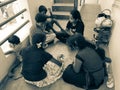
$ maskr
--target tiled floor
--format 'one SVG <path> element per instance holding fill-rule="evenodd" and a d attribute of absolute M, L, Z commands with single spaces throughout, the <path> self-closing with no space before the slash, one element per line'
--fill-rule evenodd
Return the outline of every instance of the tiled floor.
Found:
<path fill-rule="evenodd" d="M 3 90 L 85 90 L 80 88 L 79 88 L 69 84 L 65 83 L 62 79 L 62 78 L 57 81 L 53 84 L 43 88 L 38 88 L 32 85 L 26 84 L 23 79 L 24 78 L 21 78 L 17 80 L 9 79 L 2 89 Z M 59 55 L 62 54 L 64 54 L 65 57 L 64 62 L 65 60 L 65 66 L 66 66 L 71 63 L 73 62 L 75 54 L 78 52 L 76 51 L 72 51 L 64 44 L 60 42 L 57 42 L 56 44 L 49 46 L 50 47 L 45 50 L 52 54 L 55 58 Z M 93 7 L 89 6 L 86 7 L 88 8 L 92 7 L 90 8 L 92 9 L 87 11 L 88 10 L 85 10 L 81 11 L 81 14 L 85 24 L 85 37 L 90 40 L 92 38 L 93 30 L 92 32 L 94 25 L 95 15 L 100 12 L 98 12 L 99 7 L 98 9 L 93 6 L 91 6 Z M 111 89 L 107 88 L 105 84 L 104 84 L 97 90 L 113 90 L 115 89 Z M 67 21 L 60 21 L 60 23 L 65 29 L 66 22 Z M 17 73 L 18 75 L 20 72 L 20 68 L 18 68 Z M 91 10 L 93 10 L 93 12 L 96 12 L 94 13 L 93 14 Z M 85 6 L 84 9 L 86 8 Z M 96 8 L 96 11 L 94 11 L 95 10 Z M 90 13 L 92 14 L 89 14 Z M 88 18 L 85 18 L 86 17 Z"/>

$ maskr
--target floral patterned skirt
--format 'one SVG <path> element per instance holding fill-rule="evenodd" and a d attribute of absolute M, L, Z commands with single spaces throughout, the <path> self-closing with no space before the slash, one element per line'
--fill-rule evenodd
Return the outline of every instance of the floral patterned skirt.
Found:
<path fill-rule="evenodd" d="M 49 85 L 53 83 L 59 79 L 59 77 L 60 79 L 63 73 L 63 68 L 64 64 L 63 63 L 60 65 L 55 64 L 54 62 L 49 61 L 45 64 L 44 69 L 47 73 L 47 77 L 45 79 L 38 81 L 31 81 L 25 80 L 27 83 L 35 85 L 39 87 L 44 87 Z M 59 62 L 59 61 L 58 60 L 58 62 Z"/>

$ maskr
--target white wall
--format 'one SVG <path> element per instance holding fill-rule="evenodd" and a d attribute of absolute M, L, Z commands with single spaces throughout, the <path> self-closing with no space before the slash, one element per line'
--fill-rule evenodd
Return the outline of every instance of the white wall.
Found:
<path fill-rule="evenodd" d="M 28 2 L 30 13 L 31 18 L 32 22 L 32 24 L 35 24 L 35 19 L 34 19 L 37 12 L 38 12 L 38 8 L 40 5 L 44 5 L 48 8 L 52 8 L 51 7 L 53 3 L 53 0 L 27 0 Z"/>
<path fill-rule="evenodd" d="M 111 11 L 112 5 L 115 0 L 98 0 L 98 2 L 101 6 L 101 10 L 108 9 L 110 9 Z"/>
<path fill-rule="evenodd" d="M 120 1 L 118 0 L 106 0 L 102 1 L 104 0 L 99 0 L 99 5 L 100 3 L 101 7 L 102 10 L 107 8 L 111 10 L 112 12 L 111 14 L 114 24 L 112 31 L 112 33 L 109 45 L 109 55 L 112 60 L 112 66 L 113 74 L 115 81 L 115 90 L 120 90 L 120 69 L 119 71 L 120 65 Z M 117 4 L 117 6 L 114 5 L 113 7 L 113 4 Z"/>
<path fill-rule="evenodd" d="M 8 70 L 3 69 L 7 67 L 3 67 L 6 66 L 7 62 L 5 62 L 6 60 L 6 58 L 1 48 L 0 49 L 0 84 L 1 82 L 5 76 L 6 75 L 7 75 Z"/>
<path fill-rule="evenodd" d="M 120 69 L 119 71 L 120 67 L 120 4 L 119 2 L 119 7 L 115 7 L 115 5 L 112 9 L 112 17 L 114 21 L 114 25 L 111 39 L 109 47 L 110 55 L 110 56 L 112 60 L 113 74 L 114 74 L 115 82 L 115 90 L 120 90 Z"/>
<path fill-rule="evenodd" d="M 20 12 L 22 9 L 27 9 L 27 11 L 24 12 L 23 15 L 24 18 L 23 20 L 18 19 L 20 25 L 25 22 L 26 20 L 29 20 L 30 22 L 24 26 L 22 29 L 21 29 L 15 34 L 19 36 L 21 41 L 23 41 L 25 38 L 27 38 L 29 34 L 30 28 L 32 26 L 32 21 L 31 22 L 30 11 L 29 11 L 28 3 L 27 0 L 17 0 L 17 1 L 19 4 L 18 4 L 19 6 L 18 7 L 20 9 Z M 17 6 L 16 6 L 17 7 Z M 22 16 L 21 17 L 22 17 Z"/>
<path fill-rule="evenodd" d="M 85 3 L 90 4 L 97 4 L 98 0 L 85 0 Z"/>

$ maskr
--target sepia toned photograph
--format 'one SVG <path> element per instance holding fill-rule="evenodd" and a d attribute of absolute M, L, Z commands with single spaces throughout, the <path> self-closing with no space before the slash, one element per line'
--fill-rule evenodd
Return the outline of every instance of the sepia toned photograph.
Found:
<path fill-rule="evenodd" d="M 120 90 L 120 74 L 119 67 L 120 41 L 119 43 L 120 33 L 120 0 L 0 0 L 0 90 Z"/>

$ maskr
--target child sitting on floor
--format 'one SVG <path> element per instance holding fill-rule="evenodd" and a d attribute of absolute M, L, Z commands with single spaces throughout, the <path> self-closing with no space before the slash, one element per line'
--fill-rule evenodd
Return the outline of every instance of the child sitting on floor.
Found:
<path fill-rule="evenodd" d="M 15 57 L 15 61 L 11 69 L 9 74 L 7 75 L 12 78 L 13 76 L 14 78 L 14 72 L 17 67 L 21 64 L 22 59 L 20 55 L 19 54 L 21 49 L 21 45 L 22 46 L 20 42 L 20 38 L 18 36 L 14 35 L 9 38 L 8 39 L 9 46 L 11 50 L 7 51 L 6 53 L 5 51 L 5 55 L 14 54 Z"/>
<path fill-rule="evenodd" d="M 36 26 L 37 24 L 37 29 L 33 31 L 35 32 L 31 32 L 31 33 L 33 37 L 34 33 L 44 33 L 46 35 L 45 48 L 47 44 L 48 47 L 48 44 L 52 43 L 52 41 L 53 43 L 56 36 L 53 32 L 49 30 L 49 31 L 45 29 L 49 26 L 45 24 L 47 24 L 47 16 L 39 13 L 35 16 Z M 32 39 L 32 38 L 31 37 L 31 39 Z"/>
<path fill-rule="evenodd" d="M 51 25 L 53 27 L 54 24 L 58 26 L 62 31 L 63 29 L 59 23 L 53 16 L 51 11 L 49 7 L 47 11 L 47 8 L 43 5 L 40 6 L 39 6 L 38 10 L 40 14 L 46 15 L 47 17 L 47 22 L 46 27 L 47 25 L 46 30 L 50 31 L 49 30 L 52 28 L 50 27 L 48 26 Z M 47 12 L 49 10 L 50 15 L 47 15 Z"/>
<path fill-rule="evenodd" d="M 43 45 L 44 47 L 44 43 L 46 39 L 46 35 L 43 33 L 35 33 L 32 38 L 32 45 L 23 49 L 21 52 L 22 60 L 23 58 L 22 72 L 21 72 L 24 78 L 25 82 L 29 83 L 30 84 L 34 85 L 38 87 L 44 87 L 50 85 L 58 80 L 62 75 L 64 69 L 63 56 L 64 55 L 61 55 L 56 59 L 49 53 L 45 51 Z"/>

